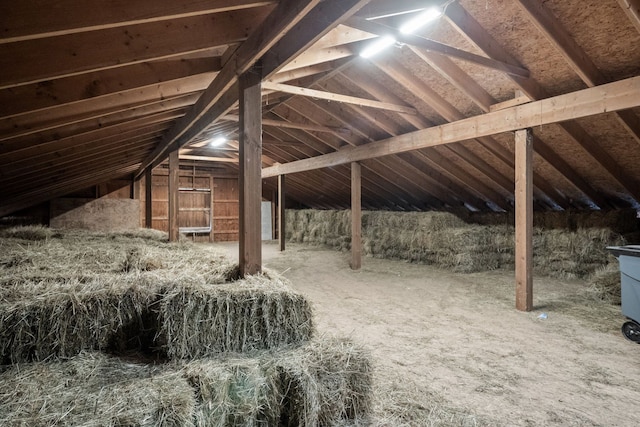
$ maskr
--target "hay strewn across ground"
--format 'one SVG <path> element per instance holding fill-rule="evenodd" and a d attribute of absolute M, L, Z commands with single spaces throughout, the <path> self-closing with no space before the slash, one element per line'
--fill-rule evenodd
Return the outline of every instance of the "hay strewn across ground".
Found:
<path fill-rule="evenodd" d="M 68 360 L 15 366 L 0 373 L 0 425 L 26 425 L 33 427 L 56 425 L 117 426 L 127 425 L 144 426 L 301 426 L 338 425 L 346 421 L 365 422 L 370 408 L 371 371 L 367 352 L 347 340 L 324 339 L 311 342 L 300 348 L 256 353 L 250 357 L 239 355 L 152 366 L 142 365 L 99 353 L 82 353 Z"/>
<path fill-rule="evenodd" d="M 469 224 L 453 214 L 438 212 L 363 212 L 362 223 L 363 251 L 368 256 L 404 260 L 432 265 L 458 272 L 473 272 L 497 269 L 513 269 L 515 261 L 515 240 L 514 227 L 510 225 L 487 225 Z M 624 244 L 623 236 L 609 229 L 593 227 L 569 230 L 534 228 L 534 272 L 559 278 L 587 278 L 600 268 L 616 260 L 606 252 L 606 246 Z M 287 238 L 292 241 L 326 245 L 343 250 L 350 248 L 350 211 L 289 210 L 287 214 Z M 605 216 L 611 224 L 616 222 L 614 215 Z M 627 230 L 631 227 L 628 217 L 624 222 Z M 587 218 L 580 218 L 580 224 L 587 223 Z"/>

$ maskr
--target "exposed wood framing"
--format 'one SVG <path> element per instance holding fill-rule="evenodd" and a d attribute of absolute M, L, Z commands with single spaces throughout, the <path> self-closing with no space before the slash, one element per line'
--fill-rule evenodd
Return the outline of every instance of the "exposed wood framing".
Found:
<path fill-rule="evenodd" d="M 0 43 L 6 43 L 79 33 L 153 22 L 172 20 L 194 16 L 224 12 L 266 5 L 275 2 L 262 0 L 210 0 L 205 2 L 196 0 L 187 0 L 175 1 L 168 5 L 154 0 L 145 0 L 132 3 L 125 0 L 118 0 L 105 3 L 100 0 L 86 0 L 80 3 L 74 0 L 57 1 L 55 6 L 44 0 L 24 0 L 7 7 L 1 7 L 0 11 L 5 21 Z M 49 7 L 48 13 L 42 13 L 43 7 Z"/>
<path fill-rule="evenodd" d="M 263 119 L 263 125 L 268 126 L 279 127 L 293 129 L 299 129 L 319 132 L 336 133 L 351 133 L 347 128 L 330 127 L 312 124 L 310 123 L 294 123 L 286 121 L 280 120 L 267 119 Z M 222 117 L 221 120 L 238 121 L 240 116 L 230 114 Z"/>
<path fill-rule="evenodd" d="M 152 202 L 153 204 L 152 195 L 152 169 L 147 169 L 144 176 L 145 188 L 145 228 L 152 228 Z"/>
<path fill-rule="evenodd" d="M 322 99 L 339 102 L 398 112 L 409 114 L 417 114 L 416 110 L 409 107 L 360 98 L 312 89 L 277 83 L 264 82 L 263 86 L 265 89 L 283 92 L 298 95 L 311 97 L 317 99 Z"/>
<path fill-rule="evenodd" d="M 117 28 L 95 32 L 91 32 L 0 45 L 0 89 L 7 88 L 90 72 L 115 68 L 146 61 L 178 57 L 185 54 L 209 50 L 246 39 L 256 20 L 268 13 L 271 7 L 220 13 L 215 15 L 215 19 L 205 16 L 188 17 L 171 22 L 158 22 L 136 25 L 135 29 Z M 46 61 L 42 59 L 56 57 L 56 61 Z M 191 31 L 183 31 L 186 25 Z M 22 58 L 17 63 L 13 58 Z"/>
<path fill-rule="evenodd" d="M 351 258 L 350 267 L 354 270 L 360 270 L 362 263 L 362 242 L 361 229 L 362 225 L 361 192 L 361 168 L 359 162 L 352 162 L 351 165 L 351 246 Z"/>
<path fill-rule="evenodd" d="M 590 88 L 591 87 L 610 82 L 589 57 L 582 47 L 578 45 L 574 39 L 554 15 L 541 2 L 532 0 L 518 0 L 517 2 L 526 12 L 534 24 L 560 52 L 570 66 Z M 640 145 L 640 119 L 631 111 L 620 111 L 615 114 L 620 122 Z M 630 7 L 628 11 L 634 10 Z"/>
<path fill-rule="evenodd" d="M 631 22 L 640 33 L 640 0 L 617 0 L 620 6 L 624 11 L 628 17 Z"/>
<path fill-rule="evenodd" d="M 474 18 L 470 16 L 462 6 L 454 2 L 448 6 L 445 15 L 459 32 L 491 58 L 497 59 L 512 64 L 518 64 L 517 60 L 510 55 Z M 599 147 L 582 127 L 576 123 L 564 122 L 559 125 L 595 160 L 624 188 L 637 200 L 640 200 L 640 187 L 611 157 L 606 151 Z M 524 78 L 513 76 L 509 76 L 514 83 L 528 96 L 534 100 L 549 98 L 544 88 L 531 78 Z"/>
<path fill-rule="evenodd" d="M 372 21 L 356 17 L 352 17 L 346 22 L 349 26 L 378 35 L 385 35 L 392 34 L 399 42 L 418 47 L 437 54 L 452 57 L 488 68 L 522 77 L 529 77 L 529 71 L 524 68 L 474 54 L 431 40 L 416 35 L 408 34 L 404 34 L 393 28 L 382 25 Z"/>
<path fill-rule="evenodd" d="M 168 226 L 169 242 L 177 242 L 179 239 L 179 222 L 178 218 L 179 212 L 179 160 L 178 151 L 174 151 L 169 154 L 169 169 L 168 192 Z"/>
<path fill-rule="evenodd" d="M 608 112 L 640 106 L 640 76 L 616 82 L 537 101 L 531 103 L 481 115 L 375 142 L 357 147 L 347 147 L 337 152 L 286 164 L 272 166 L 263 170 L 262 174 L 263 178 L 349 163 L 418 149 L 457 142 L 535 126 L 550 124 Z"/>
<path fill-rule="evenodd" d="M 533 155 L 533 140 L 531 130 L 525 129 L 515 132 L 515 162 L 516 166 L 515 177 L 515 196 L 516 200 L 515 219 L 515 258 L 516 294 L 516 309 L 522 311 L 531 311 L 533 307 L 533 240 L 532 236 L 533 224 L 533 183 L 532 165 Z"/>
<path fill-rule="evenodd" d="M 261 240 L 261 205 L 262 189 L 260 173 L 261 169 L 262 144 L 261 137 L 262 132 L 261 119 L 261 87 L 260 83 L 261 79 L 260 71 L 256 69 L 246 72 L 240 79 L 240 131 L 239 154 L 240 159 L 239 178 L 239 264 L 241 276 L 251 275 L 259 273 L 262 267 Z"/>
<path fill-rule="evenodd" d="M 228 112 L 237 99 L 234 88 L 237 82 L 237 75 L 242 74 L 262 58 L 263 78 L 268 79 L 293 58 L 303 51 L 329 31 L 325 22 L 333 22 L 337 25 L 361 8 L 368 0 L 326 0 L 318 6 L 319 0 L 296 1 L 292 0 L 281 0 L 276 8 L 235 52 L 192 109 L 166 136 L 149 158 L 144 161 L 139 174 L 147 167 L 159 163 L 169 150 L 179 148 L 189 142 L 220 117 Z"/>
<path fill-rule="evenodd" d="M 279 175 L 278 178 L 277 203 L 277 215 L 279 251 L 284 251 L 286 247 L 286 212 L 285 199 L 286 201 L 285 175 Z"/>

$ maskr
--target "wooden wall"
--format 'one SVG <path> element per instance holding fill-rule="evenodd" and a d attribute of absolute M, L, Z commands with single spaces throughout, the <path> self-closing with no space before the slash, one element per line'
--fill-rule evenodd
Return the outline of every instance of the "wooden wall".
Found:
<path fill-rule="evenodd" d="M 184 171 L 180 171 L 179 182 L 179 212 L 178 221 L 181 233 L 185 234 L 195 241 L 238 241 L 238 180 L 234 177 L 221 177 L 203 172 Z M 152 222 L 151 227 L 163 231 L 168 231 L 168 175 L 166 170 L 161 169 L 154 171 L 152 178 Z M 144 218 L 144 202 L 141 210 Z M 144 190 L 144 181 L 140 185 Z"/>

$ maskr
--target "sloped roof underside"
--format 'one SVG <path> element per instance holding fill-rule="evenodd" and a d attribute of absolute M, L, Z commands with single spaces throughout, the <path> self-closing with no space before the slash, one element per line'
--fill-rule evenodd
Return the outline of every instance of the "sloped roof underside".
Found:
<path fill-rule="evenodd" d="M 640 20 L 638 0 L 499 0 L 446 2 L 445 15 L 410 37 L 396 34 L 400 25 L 430 5 L 445 6 L 445 2 L 405 0 L 387 1 L 267 1 L 227 0 L 156 2 L 150 0 L 113 2 L 64 0 L 53 6 L 41 0 L 27 0 L 0 4 L 0 214 L 5 214 L 112 179 L 135 176 L 165 160 L 169 151 L 179 147 L 182 162 L 222 173 L 237 173 L 238 141 L 237 76 L 259 62 L 263 76 L 263 167 L 300 160 L 487 113 L 511 101 L 520 103 L 538 100 L 640 75 Z M 635 108 L 576 120 L 534 127 L 534 205 L 540 210 L 638 207 L 640 196 L 640 108 Z M 362 161 L 363 206 L 368 209 L 423 210 L 467 209 L 486 211 L 512 210 L 514 197 L 514 134 L 501 134 Z M 349 164 L 289 175 L 286 197 L 313 208 L 348 208 L 350 200 Z M 370 59 L 358 55 L 380 34 L 395 33 L 399 42 Z M 209 140 L 223 135 L 229 141 L 213 148 Z M 264 180 L 266 188 L 274 188 L 273 178 Z"/>

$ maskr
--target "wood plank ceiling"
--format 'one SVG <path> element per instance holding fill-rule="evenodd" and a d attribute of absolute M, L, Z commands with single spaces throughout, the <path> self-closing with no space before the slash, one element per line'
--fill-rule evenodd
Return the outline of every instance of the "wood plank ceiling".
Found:
<path fill-rule="evenodd" d="M 291 162 L 377 141 L 512 106 L 640 75 L 640 0 L 487 0 L 483 1 L 351 0 L 177 0 L 170 3 L 150 0 L 61 0 L 54 3 L 40 0 L 0 3 L 0 216 L 116 178 L 141 176 L 146 168 L 160 165 L 172 150 L 180 148 L 181 162 L 225 173 L 237 173 L 237 76 L 257 66 L 263 76 L 263 167 Z M 514 189 L 513 134 L 506 133 L 362 161 L 362 200 L 364 209 L 513 211 Z M 534 205 L 540 210 L 640 207 L 640 108 L 631 109 L 534 128 Z M 287 182 L 289 199 L 313 208 L 347 208 L 350 203 L 350 172 L 348 164 L 289 175 Z M 433 5 L 445 8 L 443 16 L 408 35 L 398 31 L 401 25 Z M 394 45 L 367 60 L 359 54 L 385 34 L 395 36 Z M 264 179 L 266 189 L 276 188 L 275 178 Z M 215 148 L 209 142 L 222 136 L 227 140 Z"/>

